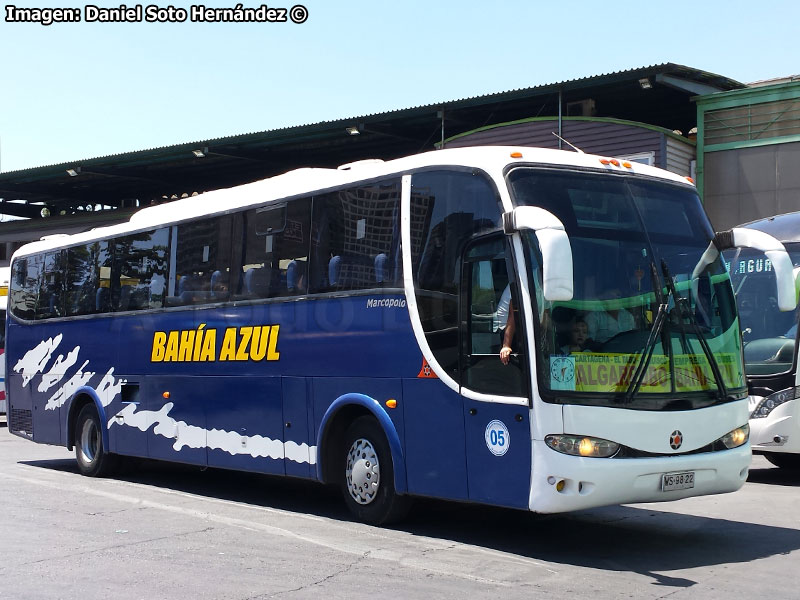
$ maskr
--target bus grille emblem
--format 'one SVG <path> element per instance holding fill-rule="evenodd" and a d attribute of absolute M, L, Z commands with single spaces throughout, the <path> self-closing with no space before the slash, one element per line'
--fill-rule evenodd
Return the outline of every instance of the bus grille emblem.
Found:
<path fill-rule="evenodd" d="M 677 450 L 681 447 L 683 439 L 683 434 L 678 430 L 674 430 L 670 436 L 670 446 L 673 450 Z"/>

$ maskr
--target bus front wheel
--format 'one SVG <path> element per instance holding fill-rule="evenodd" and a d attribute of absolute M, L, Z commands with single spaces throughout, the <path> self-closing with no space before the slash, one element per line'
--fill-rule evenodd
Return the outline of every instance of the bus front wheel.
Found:
<path fill-rule="evenodd" d="M 406 515 L 410 506 L 409 498 L 397 494 L 394 485 L 394 476 L 391 452 L 383 430 L 373 417 L 363 416 L 355 420 L 346 431 L 342 448 L 343 457 L 341 487 L 345 502 L 350 510 L 358 520 L 375 525 L 384 525 L 400 519 Z"/>
<path fill-rule="evenodd" d="M 80 410 L 74 429 L 74 444 L 78 468 L 81 474 L 93 477 L 102 477 L 111 473 L 116 468 L 117 456 L 109 453 L 104 448 L 102 438 L 102 426 L 96 409 L 92 404 L 88 404 Z"/>

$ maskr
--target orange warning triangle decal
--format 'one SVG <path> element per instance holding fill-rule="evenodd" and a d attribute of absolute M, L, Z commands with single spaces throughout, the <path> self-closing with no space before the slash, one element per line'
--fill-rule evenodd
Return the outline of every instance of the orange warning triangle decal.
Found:
<path fill-rule="evenodd" d="M 423 356 L 422 362 L 422 366 L 420 371 L 417 376 L 417 378 L 438 378 L 424 357 Z"/>

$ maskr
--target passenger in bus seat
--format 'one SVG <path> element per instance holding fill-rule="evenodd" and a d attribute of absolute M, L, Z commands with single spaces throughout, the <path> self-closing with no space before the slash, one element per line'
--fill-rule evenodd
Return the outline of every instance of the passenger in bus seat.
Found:
<path fill-rule="evenodd" d="M 587 343 L 589 342 L 588 335 L 588 326 L 584 318 L 579 316 L 574 319 L 571 325 L 569 342 L 561 348 L 564 354 L 569 354 L 577 352 L 583 352 L 588 350 Z"/>

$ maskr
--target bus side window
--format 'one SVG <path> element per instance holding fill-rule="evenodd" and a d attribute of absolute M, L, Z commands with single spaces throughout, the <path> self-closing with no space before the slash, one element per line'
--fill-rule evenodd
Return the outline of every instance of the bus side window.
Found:
<path fill-rule="evenodd" d="M 13 315 L 20 319 L 31 320 L 35 317 L 43 257 L 39 254 L 15 260 L 10 283 L 10 290 L 9 307 Z"/>
<path fill-rule="evenodd" d="M 227 300 L 229 296 L 231 257 L 231 232 L 232 218 L 227 216 L 202 219 L 177 226 L 177 235 L 172 237 L 177 248 L 174 252 L 176 263 L 173 267 L 176 271 L 174 291 L 169 293 L 167 304 L 173 306 L 213 303 Z M 151 279 L 151 295 L 158 295 L 158 291 L 165 286 L 160 277 Z"/>
<path fill-rule="evenodd" d="M 400 286 L 402 280 L 400 252 L 399 208 L 401 184 L 397 178 L 346 189 L 315 197 L 313 201 L 313 220 L 310 286 L 312 292 L 364 289 Z"/>
<path fill-rule="evenodd" d="M 142 232 L 116 239 L 114 243 L 114 261 L 109 274 L 110 300 L 109 310 L 116 311 L 142 310 L 150 308 L 161 308 L 164 304 L 164 285 L 158 286 L 158 282 L 165 280 L 167 272 L 169 240 L 169 228 L 165 227 L 154 231 Z M 105 286 L 104 273 L 101 267 L 101 275 L 100 290 Z M 105 302 L 104 294 L 97 293 L 96 302 Z"/>
<path fill-rule="evenodd" d="M 282 231 L 276 235 L 273 244 L 273 254 L 271 263 L 277 271 L 277 285 L 273 292 L 273 296 L 284 296 L 299 295 L 307 293 L 308 283 L 306 272 L 310 245 L 311 225 L 311 201 L 308 197 L 288 202 L 284 226 Z"/>
<path fill-rule="evenodd" d="M 111 265 L 111 258 L 108 241 L 102 240 L 67 249 L 67 316 L 84 315 L 107 311 L 107 300 L 103 302 L 108 296 Z"/>
<path fill-rule="evenodd" d="M 44 254 L 44 261 L 40 291 L 36 311 L 36 320 L 64 316 L 63 304 L 64 276 L 63 251 L 57 251 Z"/>
<path fill-rule="evenodd" d="M 248 210 L 237 217 L 237 230 L 242 230 L 241 249 L 241 258 L 237 257 L 238 289 L 234 295 L 235 299 L 247 299 L 268 298 L 305 294 L 307 289 L 305 270 L 309 251 L 311 226 L 310 222 L 311 198 L 300 198 L 287 203 Z"/>

